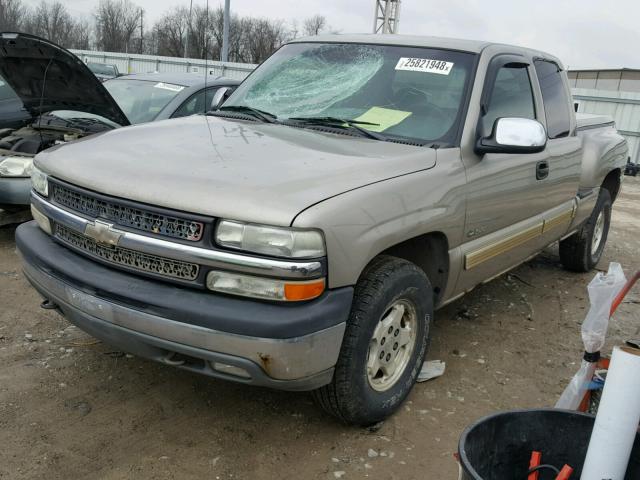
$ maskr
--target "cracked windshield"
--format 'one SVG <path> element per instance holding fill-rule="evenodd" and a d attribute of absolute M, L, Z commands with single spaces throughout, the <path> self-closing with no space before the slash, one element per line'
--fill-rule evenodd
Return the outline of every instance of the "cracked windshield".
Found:
<path fill-rule="evenodd" d="M 249 107 L 273 114 L 280 120 L 318 117 L 347 120 L 368 131 L 382 133 L 385 137 L 425 142 L 453 143 L 457 134 L 466 87 L 469 81 L 474 54 L 434 49 L 373 45 L 300 43 L 284 46 L 253 73 L 225 103 L 223 108 L 236 107 Z"/>

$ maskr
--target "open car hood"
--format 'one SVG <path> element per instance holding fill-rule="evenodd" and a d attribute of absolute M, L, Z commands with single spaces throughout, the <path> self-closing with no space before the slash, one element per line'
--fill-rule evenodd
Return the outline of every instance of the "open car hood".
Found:
<path fill-rule="evenodd" d="M 122 126 L 130 125 L 128 119 L 100 81 L 77 56 L 62 47 L 36 36 L 20 33 L 0 33 L 0 75 L 13 90 L 22 102 L 24 108 L 34 117 L 53 110 L 72 110 L 99 115 Z"/>

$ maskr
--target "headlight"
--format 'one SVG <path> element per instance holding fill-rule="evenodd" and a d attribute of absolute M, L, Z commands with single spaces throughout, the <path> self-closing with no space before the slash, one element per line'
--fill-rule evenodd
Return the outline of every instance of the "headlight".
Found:
<path fill-rule="evenodd" d="M 324 278 L 307 281 L 293 281 L 265 278 L 220 271 L 210 271 L 207 275 L 206 283 L 208 289 L 219 292 L 224 293 L 268 300 L 291 301 L 299 301 L 310 300 L 321 295 L 325 289 L 325 282 Z"/>
<path fill-rule="evenodd" d="M 29 157 L 10 156 L 0 160 L 0 176 L 5 177 L 21 177 L 26 178 L 30 176 L 33 168 L 33 158 Z"/>
<path fill-rule="evenodd" d="M 215 238 L 218 245 L 225 247 L 261 254 L 289 258 L 315 258 L 325 256 L 324 238 L 318 230 L 305 230 L 247 224 L 229 220 L 223 220 L 218 225 Z"/>
<path fill-rule="evenodd" d="M 48 176 L 43 172 L 34 166 L 31 173 L 31 181 L 33 189 L 38 193 L 44 196 L 48 196 Z"/>

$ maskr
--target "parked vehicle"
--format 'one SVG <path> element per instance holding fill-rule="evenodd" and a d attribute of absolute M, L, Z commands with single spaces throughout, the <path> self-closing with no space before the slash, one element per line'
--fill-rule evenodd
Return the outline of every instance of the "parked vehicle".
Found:
<path fill-rule="evenodd" d="M 131 124 L 141 123 L 181 117 L 205 112 L 210 109 L 214 95 L 222 87 L 235 88 L 240 82 L 236 80 L 210 75 L 203 75 L 196 73 L 151 73 L 129 75 L 114 79 L 105 81 L 103 85 L 124 112 Z"/>
<path fill-rule="evenodd" d="M 600 260 L 629 149 L 607 117 L 574 117 L 565 70 L 557 58 L 536 50 L 484 42 L 395 35 L 329 35 L 295 40 L 285 45 L 253 72 L 215 113 L 117 130 L 40 153 L 34 167 L 32 205 L 35 220 L 16 229 L 16 240 L 27 278 L 45 298 L 44 307 L 55 308 L 83 330 L 125 351 L 199 373 L 244 383 L 293 390 L 310 390 L 323 409 L 345 422 L 364 425 L 382 420 L 398 408 L 411 389 L 429 348 L 434 310 L 531 257 L 560 239 L 560 259 L 568 270 L 588 271 Z"/>
<path fill-rule="evenodd" d="M 637 176 L 637 175 L 640 170 L 640 166 L 636 163 L 630 162 L 632 161 L 629 157 L 625 166 L 624 174 L 630 176 Z"/>
<path fill-rule="evenodd" d="M 30 177 L 33 156 L 44 149 L 131 124 L 178 117 L 206 111 L 215 92 L 221 87 L 235 87 L 239 81 L 217 77 L 192 74 L 159 74 L 127 76 L 101 83 L 76 56 L 64 49 L 39 37 L 23 34 L 2 33 L 0 37 L 0 225 L 15 221 L 16 209 L 24 209 L 29 205 Z"/>
<path fill-rule="evenodd" d="M 103 82 L 110 79 L 116 78 L 122 75 L 119 71 L 116 65 L 112 64 L 108 64 L 91 62 L 87 62 L 86 65 L 94 74 L 99 80 Z"/>

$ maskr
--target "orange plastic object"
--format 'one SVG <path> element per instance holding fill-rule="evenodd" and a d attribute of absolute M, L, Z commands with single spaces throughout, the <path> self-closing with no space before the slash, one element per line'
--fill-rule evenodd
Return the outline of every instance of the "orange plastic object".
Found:
<path fill-rule="evenodd" d="M 610 312 L 610 316 L 612 316 L 626 295 L 633 286 L 640 278 L 640 271 L 637 271 L 627 282 L 622 289 L 615 298 L 612 303 Z"/>
<path fill-rule="evenodd" d="M 539 466 L 541 464 L 542 456 L 541 452 L 537 451 L 533 451 L 531 455 L 529 467 L 529 469 Z M 539 476 L 539 471 L 536 471 L 529 474 L 527 480 L 538 480 Z"/>
<path fill-rule="evenodd" d="M 321 279 L 315 281 L 295 283 L 285 283 L 284 288 L 286 300 L 291 301 L 309 300 L 320 296 L 325 290 L 325 279 Z"/>
<path fill-rule="evenodd" d="M 555 480 L 568 480 L 573 472 L 573 468 L 568 465 L 565 464 L 558 475 L 557 475 Z"/>

